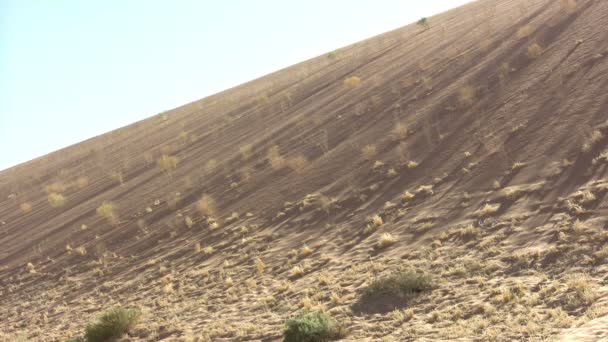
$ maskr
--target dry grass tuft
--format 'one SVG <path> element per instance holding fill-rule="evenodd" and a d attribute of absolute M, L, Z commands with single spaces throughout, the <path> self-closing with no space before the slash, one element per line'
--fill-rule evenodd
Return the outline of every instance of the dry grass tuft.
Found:
<path fill-rule="evenodd" d="M 215 217 L 216 213 L 217 213 L 217 209 L 215 201 L 211 196 L 207 194 L 203 194 L 203 195 L 196 205 L 198 211 L 203 215 L 209 217 Z"/>
<path fill-rule="evenodd" d="M 108 201 L 104 201 L 96 210 L 97 215 L 108 221 L 111 225 L 115 225 L 119 223 L 119 219 L 117 213 L 116 215 L 115 205 L 112 203 Z"/>
<path fill-rule="evenodd" d="M 407 202 L 413 200 L 415 197 L 415 195 L 408 191 L 407 191 L 401 195 L 402 199 Z"/>
<path fill-rule="evenodd" d="M 260 258 L 256 258 L 255 261 L 255 265 L 257 274 L 261 277 L 264 273 L 265 268 L 265 264 Z"/>
<path fill-rule="evenodd" d="M 300 255 L 300 256 L 304 257 L 308 256 L 314 252 L 314 250 L 305 244 L 301 249 L 299 253 Z"/>
<path fill-rule="evenodd" d="M 498 211 L 500 207 L 500 204 L 492 204 L 486 203 L 484 206 L 475 213 L 475 216 L 482 218 L 484 218 L 490 216 Z"/>
<path fill-rule="evenodd" d="M 298 265 L 295 266 L 290 269 L 290 277 L 294 278 L 298 278 L 304 275 L 305 271 L 303 267 Z"/>
<path fill-rule="evenodd" d="M 527 54 L 530 59 L 536 59 L 540 57 L 543 53 L 543 48 L 537 43 L 532 43 L 528 48 Z"/>
<path fill-rule="evenodd" d="M 290 169 L 298 174 L 302 174 L 306 172 L 308 169 L 310 164 L 308 160 L 305 156 L 301 155 L 300 155 L 289 158 L 287 161 L 287 165 Z"/>
<path fill-rule="evenodd" d="M 471 86 L 464 86 L 459 90 L 458 101 L 461 107 L 469 107 L 473 105 L 475 101 L 476 93 L 476 89 Z"/>
<path fill-rule="evenodd" d="M 384 222 L 381 216 L 377 215 L 373 215 L 371 219 L 371 222 L 374 226 L 379 227 L 383 225 L 384 223 Z"/>
<path fill-rule="evenodd" d="M 27 214 L 31 213 L 32 209 L 32 205 L 29 203 L 25 202 L 20 204 L 20 209 L 23 214 Z"/>
<path fill-rule="evenodd" d="M 604 134 L 599 130 L 594 130 L 588 140 L 583 146 L 582 151 L 586 153 L 591 151 L 596 145 L 604 139 Z"/>
<path fill-rule="evenodd" d="M 166 154 L 164 154 L 158 159 L 158 164 L 162 171 L 167 172 L 165 173 L 170 173 L 177 168 L 177 165 L 179 161 L 179 158 L 175 156 L 171 156 Z"/>
<path fill-rule="evenodd" d="M 361 150 L 361 154 L 364 160 L 371 161 L 377 154 L 377 150 L 375 145 L 371 144 L 364 146 Z"/>
<path fill-rule="evenodd" d="M 284 157 L 282 157 L 280 153 L 279 146 L 275 145 L 271 147 L 270 147 L 267 153 L 267 158 L 271 166 L 274 170 L 278 170 L 283 169 L 286 165 L 286 161 Z"/>
<path fill-rule="evenodd" d="M 517 32 L 517 37 L 520 39 L 529 37 L 532 33 L 532 28 L 530 25 L 526 25 L 524 26 L 519 28 Z"/>
<path fill-rule="evenodd" d="M 48 202 L 52 207 L 57 208 L 63 207 L 67 202 L 67 199 L 62 195 L 58 193 L 50 193 L 48 196 Z"/>
<path fill-rule="evenodd" d="M 79 189 L 83 189 L 87 187 L 89 185 L 89 181 L 87 177 L 83 176 L 82 176 L 77 179 L 76 183 Z"/>
<path fill-rule="evenodd" d="M 239 149 L 242 159 L 246 159 L 250 157 L 253 153 L 253 146 L 249 144 L 241 146 L 240 147 Z"/>
<path fill-rule="evenodd" d="M 396 140 L 404 140 L 407 138 L 408 134 L 407 126 L 404 124 L 399 122 L 395 124 L 395 125 L 391 132 L 391 136 Z"/>
<path fill-rule="evenodd" d="M 361 84 L 362 82 L 360 78 L 356 76 L 352 76 L 347 78 L 343 81 L 344 86 L 348 89 L 353 89 L 358 88 Z"/>
<path fill-rule="evenodd" d="M 392 245 L 396 243 L 398 241 L 397 240 L 392 234 L 388 233 L 383 233 L 380 237 L 378 241 L 378 245 L 380 248 L 384 248 Z"/>

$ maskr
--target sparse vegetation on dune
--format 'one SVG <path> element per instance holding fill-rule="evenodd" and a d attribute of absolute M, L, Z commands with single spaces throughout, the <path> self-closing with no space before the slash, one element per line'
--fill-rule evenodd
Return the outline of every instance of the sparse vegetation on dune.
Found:
<path fill-rule="evenodd" d="M 363 298 L 367 300 L 373 300 L 385 296 L 390 296 L 396 299 L 408 299 L 418 294 L 431 290 L 434 286 L 431 276 L 425 273 L 406 269 L 394 273 L 374 280 L 366 287 L 363 293 Z"/>
<path fill-rule="evenodd" d="M 358 88 L 361 84 L 362 82 L 361 78 L 360 78 L 356 76 L 352 76 L 347 78 L 343 81 L 344 86 L 349 89 L 353 89 Z"/>
<path fill-rule="evenodd" d="M 104 201 L 98 208 L 97 206 L 96 212 L 98 216 L 106 220 L 111 224 L 114 225 L 119 223 L 119 219 L 117 214 L 115 205 L 111 202 L 107 201 Z"/>
<path fill-rule="evenodd" d="M 104 313 L 94 322 L 87 325 L 85 334 L 84 341 L 89 342 L 108 342 L 117 340 L 135 327 L 141 314 L 138 310 L 119 307 L 110 310 Z"/>
<path fill-rule="evenodd" d="M 175 156 L 172 156 L 164 154 L 158 159 L 158 164 L 162 171 L 163 171 L 170 174 L 170 173 L 176 169 L 179 161 L 179 158 Z"/>
<path fill-rule="evenodd" d="M 338 340 L 346 337 L 346 330 L 327 314 L 320 312 L 310 312 L 289 320 L 285 323 L 285 327 L 283 333 L 283 342 L 326 342 Z"/>
<path fill-rule="evenodd" d="M 48 202 L 52 207 L 56 208 L 60 208 L 64 206 L 67 202 L 67 201 L 66 197 L 60 194 L 56 193 L 50 193 L 48 196 Z"/>
<path fill-rule="evenodd" d="M 0 341 L 178 340 L 189 341 L 345 341 L 458 340 L 500 341 L 606 339 L 608 334 L 601 324 L 608 308 L 603 296 L 608 260 L 606 221 L 608 186 L 608 122 L 605 117 L 608 41 L 600 39 L 608 7 L 603 1 L 484 0 L 432 18 L 432 29 L 414 24 L 344 48 L 49 155 L 0 172 Z M 141 316 L 137 310 L 114 308 L 91 322 L 99 309 L 123 304 L 154 313 Z"/>

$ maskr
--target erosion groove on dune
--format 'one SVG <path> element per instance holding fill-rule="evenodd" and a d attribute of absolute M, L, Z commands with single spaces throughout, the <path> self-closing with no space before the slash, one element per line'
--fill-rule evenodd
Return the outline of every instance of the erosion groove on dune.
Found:
<path fill-rule="evenodd" d="M 138 324 L 129 324 L 129 340 L 266 341 L 308 337 L 303 330 L 352 341 L 477 340 L 595 340 L 608 337 L 605 330 L 607 261 L 608 123 L 608 1 L 593 0 L 482 0 L 309 60 L 261 78 L 0 172 L 0 340 L 60 341 L 84 336 L 85 328 L 105 311 L 122 306 L 137 310 Z M 408 270 L 395 284 L 390 276 Z"/>

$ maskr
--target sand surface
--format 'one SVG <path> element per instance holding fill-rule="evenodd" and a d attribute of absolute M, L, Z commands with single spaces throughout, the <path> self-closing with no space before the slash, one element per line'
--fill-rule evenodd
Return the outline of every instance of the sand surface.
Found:
<path fill-rule="evenodd" d="M 430 18 L 430 30 L 414 24 L 332 52 L 209 97 L 0 172 L 0 341 L 59 341 L 82 332 L 86 323 L 108 308 L 119 304 L 141 308 L 145 315 L 128 341 L 280 341 L 284 321 L 308 309 L 325 310 L 349 329 L 348 341 L 551 341 L 595 341 L 608 338 L 606 330 L 608 171 L 608 0 L 482 0 Z M 361 292 L 375 277 L 388 274 L 403 266 L 432 274 L 436 288 L 403 306 L 386 311 L 360 303 Z M 104 218 L 96 212 L 105 200 L 113 204 L 113 212 Z M 379 241 L 389 233 L 394 243 L 381 246 Z M 414 315 L 403 319 L 402 311 L 412 309 Z M 291 276 L 297 265 L 304 274 Z M 165 170 L 158 164 L 165 154 Z"/>

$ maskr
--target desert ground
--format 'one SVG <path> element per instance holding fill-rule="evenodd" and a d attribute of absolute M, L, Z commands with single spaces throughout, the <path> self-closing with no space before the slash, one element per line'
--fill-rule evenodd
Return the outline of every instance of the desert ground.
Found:
<path fill-rule="evenodd" d="M 608 199 L 608 0 L 481 0 L 427 19 L 428 26 L 413 24 L 328 53 L 261 78 L 0 172 L 0 341 L 65 341 L 82 333 L 87 323 L 109 308 L 121 305 L 141 309 L 141 320 L 123 341 L 281 341 L 284 321 L 314 309 L 328 313 L 348 330 L 344 341 L 608 341 Z M 362 294 L 371 282 L 404 267 L 431 276 L 433 288 L 407 300 L 385 298 L 376 302 L 362 301 Z"/>

